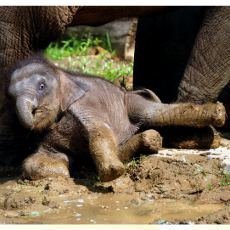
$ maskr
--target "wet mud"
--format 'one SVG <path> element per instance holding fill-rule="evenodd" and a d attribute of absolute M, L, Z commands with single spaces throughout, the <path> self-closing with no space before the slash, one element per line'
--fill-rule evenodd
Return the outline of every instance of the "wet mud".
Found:
<path fill-rule="evenodd" d="M 197 223 L 222 224 L 230 223 L 230 178 L 224 167 L 222 157 L 209 157 L 212 155 L 217 156 L 211 151 L 197 151 L 193 152 L 186 150 L 175 150 L 165 149 L 156 155 L 142 156 L 127 163 L 125 175 L 113 181 L 105 183 L 99 182 L 93 173 L 86 171 L 81 173 L 81 177 L 75 178 L 65 178 L 59 177 L 33 181 L 23 180 L 20 177 L 19 172 L 13 172 L 9 169 L 0 180 L 0 223 L 5 224 L 25 223 L 48 224 L 145 224 Z M 230 156 L 230 150 L 226 148 L 225 154 Z"/>

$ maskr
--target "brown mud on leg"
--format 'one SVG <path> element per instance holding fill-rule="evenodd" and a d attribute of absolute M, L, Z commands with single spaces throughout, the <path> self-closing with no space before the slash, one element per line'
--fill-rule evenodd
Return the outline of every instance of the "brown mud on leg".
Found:
<path fill-rule="evenodd" d="M 25 159 L 22 168 L 23 166 L 23 177 L 27 179 L 35 180 L 50 177 L 62 176 L 65 177 L 70 177 L 69 172 L 69 162 L 68 158 L 65 154 L 61 153 L 51 153 L 44 149 L 40 149 L 39 152 L 36 153 L 30 156 Z"/>
<path fill-rule="evenodd" d="M 105 125 L 98 125 L 98 126 L 89 131 L 89 146 L 90 152 L 96 166 L 101 181 L 103 182 L 110 181 L 117 178 L 123 174 L 125 170 L 125 168 L 123 164 L 120 160 L 118 156 L 118 148 L 116 140 L 114 135 L 111 129 Z"/>
<path fill-rule="evenodd" d="M 215 127 L 220 127 L 224 125 L 226 117 L 226 113 L 225 108 L 222 103 L 216 102 L 218 103 L 195 104 L 193 103 L 178 103 L 166 104 L 158 102 L 154 102 L 150 100 L 147 100 L 139 95 L 134 94 L 127 94 L 127 98 L 128 112 L 130 119 L 137 122 L 140 118 L 144 127 L 180 126 L 195 127 L 205 127 L 211 125 Z"/>
<path fill-rule="evenodd" d="M 163 128 L 159 131 L 164 138 L 163 141 L 163 145 L 164 147 L 173 148 L 194 149 L 203 149 L 216 148 L 220 146 L 221 138 L 217 131 L 214 128 L 210 127 L 199 128 L 185 127 L 166 127 L 168 128 Z"/>
<path fill-rule="evenodd" d="M 146 119 L 150 122 L 148 123 L 155 126 L 176 126 L 199 127 L 204 127 L 210 125 L 212 125 L 216 127 L 220 127 L 224 125 L 226 113 L 223 104 L 219 103 L 209 103 L 201 105 L 189 103 L 169 104 L 156 104 L 154 110 L 151 112 L 147 111 L 147 114 L 145 114 Z"/>
<path fill-rule="evenodd" d="M 132 159 L 135 155 L 141 152 L 148 153 L 156 153 L 162 146 L 162 138 L 160 134 L 157 131 L 153 130 L 147 130 L 143 132 L 135 135 L 130 138 L 127 142 L 120 146 L 119 151 L 119 157 L 122 162 L 128 161 Z"/>

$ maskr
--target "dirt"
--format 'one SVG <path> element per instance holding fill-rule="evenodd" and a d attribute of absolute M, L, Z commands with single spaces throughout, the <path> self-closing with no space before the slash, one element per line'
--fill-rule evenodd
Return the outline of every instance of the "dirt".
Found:
<path fill-rule="evenodd" d="M 34 223 L 65 224 L 69 223 L 76 224 L 101 224 L 124 223 L 135 224 L 140 223 L 144 224 L 201 223 L 215 224 L 213 223 L 223 224 L 230 223 L 230 181 L 229 174 L 225 173 L 222 157 L 210 157 L 213 155 L 217 156 L 220 150 L 216 149 L 217 155 L 213 154 L 214 150 L 206 151 L 197 151 L 165 149 L 154 155 L 143 156 L 128 163 L 125 175 L 111 182 L 102 183 L 96 179 L 95 175 L 91 172 L 86 171 L 77 178 L 50 178 L 34 181 L 22 180 L 19 174 L 10 169 L 4 173 L 9 175 L 0 178 L 0 223 Z M 227 147 L 226 155 L 230 156 L 230 151 Z"/>

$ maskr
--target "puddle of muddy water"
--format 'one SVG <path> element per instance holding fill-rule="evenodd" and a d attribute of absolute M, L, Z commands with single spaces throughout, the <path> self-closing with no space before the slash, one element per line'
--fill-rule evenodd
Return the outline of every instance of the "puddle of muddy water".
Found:
<path fill-rule="evenodd" d="M 56 210 L 47 209 L 41 212 L 38 216 L 34 215 L 34 217 L 18 217 L 20 219 L 26 221 L 26 223 L 35 223 L 58 224 L 142 224 L 153 223 L 160 220 L 165 220 L 169 221 L 186 219 L 187 220 L 192 220 L 200 216 L 213 213 L 224 207 L 216 204 L 196 204 L 185 201 L 184 202 L 167 199 L 154 201 L 155 200 L 143 200 L 139 198 L 134 198 L 133 196 L 126 194 L 101 194 L 97 196 L 89 196 L 82 198 L 67 200 L 64 199 L 60 209 Z"/>

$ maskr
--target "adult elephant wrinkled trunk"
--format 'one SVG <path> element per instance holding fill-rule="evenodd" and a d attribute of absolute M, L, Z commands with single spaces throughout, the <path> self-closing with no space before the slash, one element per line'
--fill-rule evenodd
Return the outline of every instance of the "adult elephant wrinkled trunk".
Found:
<path fill-rule="evenodd" d="M 20 121 L 24 127 L 29 129 L 33 129 L 34 122 L 34 118 L 33 113 L 34 110 L 37 106 L 37 100 L 33 100 L 29 99 L 26 97 L 21 97 L 17 99 L 16 104 L 16 109 L 18 116 L 18 117 Z"/>

